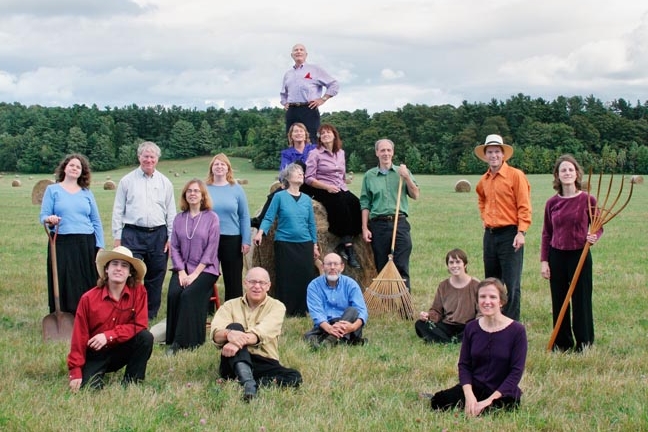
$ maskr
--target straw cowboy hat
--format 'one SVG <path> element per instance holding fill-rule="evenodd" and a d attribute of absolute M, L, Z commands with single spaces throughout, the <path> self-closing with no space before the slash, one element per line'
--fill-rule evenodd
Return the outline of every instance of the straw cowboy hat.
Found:
<path fill-rule="evenodd" d="M 127 248 L 123 246 L 119 246 L 110 251 L 102 250 L 98 252 L 96 259 L 96 264 L 97 270 L 100 276 L 104 275 L 104 269 L 109 262 L 113 260 L 122 260 L 131 264 L 136 272 L 136 279 L 139 281 L 143 280 L 147 270 L 145 263 L 141 260 L 133 257 L 132 252 Z"/>
<path fill-rule="evenodd" d="M 500 146 L 504 154 L 503 160 L 506 161 L 512 156 L 514 151 L 512 146 L 504 143 L 502 137 L 496 134 L 491 134 L 486 137 L 484 144 L 478 145 L 474 150 L 475 155 L 484 162 L 489 162 L 485 155 L 486 148 L 490 146 Z"/>

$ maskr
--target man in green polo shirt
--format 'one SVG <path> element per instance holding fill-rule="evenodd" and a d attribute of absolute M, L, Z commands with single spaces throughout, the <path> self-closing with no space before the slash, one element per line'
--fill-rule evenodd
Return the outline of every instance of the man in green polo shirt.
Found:
<path fill-rule="evenodd" d="M 375 144 L 375 151 L 379 161 L 379 166 L 371 169 L 364 176 L 360 198 L 360 203 L 362 211 L 362 234 L 365 241 L 371 243 L 376 267 L 379 273 L 388 262 L 388 256 L 391 252 L 391 245 L 394 222 L 398 218 L 396 238 L 393 260 L 401 276 L 405 281 L 406 285 L 410 290 L 409 259 L 412 249 L 410 226 L 407 220 L 408 212 L 408 196 L 416 200 L 419 196 L 420 190 L 413 176 L 404 164 L 395 167 L 392 162 L 394 151 L 394 143 L 388 139 L 380 139 Z M 396 215 L 396 202 L 398 195 L 399 176 L 403 178 L 399 214 Z"/>

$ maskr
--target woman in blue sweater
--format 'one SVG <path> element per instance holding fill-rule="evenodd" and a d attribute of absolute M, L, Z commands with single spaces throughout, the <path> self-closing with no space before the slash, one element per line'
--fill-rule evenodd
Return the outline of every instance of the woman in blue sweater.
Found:
<path fill-rule="evenodd" d="M 243 189 L 235 180 L 231 163 L 225 154 L 221 153 L 214 156 L 210 164 L 207 180 L 207 188 L 212 201 L 212 209 L 218 216 L 220 224 L 220 240 L 218 250 L 218 258 L 220 262 L 225 289 L 225 301 L 242 296 L 243 292 L 242 286 L 243 256 L 249 252 L 251 235 L 250 220 L 247 198 Z"/>
<path fill-rule="evenodd" d="M 95 197 L 90 190 L 91 176 L 89 164 L 86 158 L 79 154 L 70 154 L 57 167 L 55 173 L 57 183 L 48 186 L 44 194 L 39 217 L 41 224 L 46 223 L 52 231 L 58 226 L 58 233 L 56 241 L 56 249 L 60 305 L 62 311 L 75 313 L 81 295 L 96 285 L 98 278 L 95 262 L 97 251 L 104 248 L 104 234 Z M 50 312 L 54 312 L 53 283 L 50 251 L 48 247 L 48 258 L 47 265 L 49 306 Z"/>
<path fill-rule="evenodd" d="M 302 167 L 295 163 L 291 163 L 280 173 L 285 189 L 275 194 L 258 231 L 254 238 L 255 244 L 260 245 L 263 238 L 263 234 L 268 232 L 277 218 L 277 225 L 274 237 L 274 251 L 276 280 L 274 297 L 283 302 L 286 307 L 286 316 L 305 316 L 307 311 L 306 298 L 307 286 L 316 275 L 313 260 L 319 257 L 315 219 L 311 199 L 299 189 L 304 180 L 304 173 Z"/>

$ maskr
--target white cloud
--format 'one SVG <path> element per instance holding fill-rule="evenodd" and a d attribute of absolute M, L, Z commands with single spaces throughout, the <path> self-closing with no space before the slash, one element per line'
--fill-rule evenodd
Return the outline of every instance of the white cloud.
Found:
<path fill-rule="evenodd" d="M 362 5 L 333 0 L 315 14 L 304 10 L 304 4 L 295 0 L 253 5 L 241 2 L 215 2 L 211 0 L 126 0 L 110 1 L 88 0 L 5 0 L 0 6 L 0 54 L 0 96 L 2 100 L 49 105 L 82 103 L 109 106 L 160 104 L 203 108 L 206 104 L 227 107 L 277 106 L 281 77 L 291 64 L 290 49 L 295 42 L 305 43 L 309 51 L 309 61 L 321 65 L 341 82 L 341 93 L 324 107 L 331 110 L 366 109 L 370 112 L 396 108 L 406 103 L 442 104 L 505 99 L 518 92 L 546 98 L 585 92 L 607 100 L 614 98 L 648 99 L 648 20 L 644 3 L 591 0 L 586 7 L 576 2 L 505 0 L 457 0 L 451 3 L 444 0 L 376 0 Z"/>

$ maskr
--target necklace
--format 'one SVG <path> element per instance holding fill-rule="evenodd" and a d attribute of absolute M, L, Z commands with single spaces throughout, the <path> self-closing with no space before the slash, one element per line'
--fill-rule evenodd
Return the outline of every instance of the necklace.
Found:
<path fill-rule="evenodd" d="M 203 213 L 202 210 L 199 214 L 198 219 L 194 225 L 193 230 L 190 237 L 188 227 L 188 221 L 191 217 L 190 211 L 185 221 L 186 235 L 187 239 L 191 240 L 194 236 L 198 225 L 201 219 Z"/>

